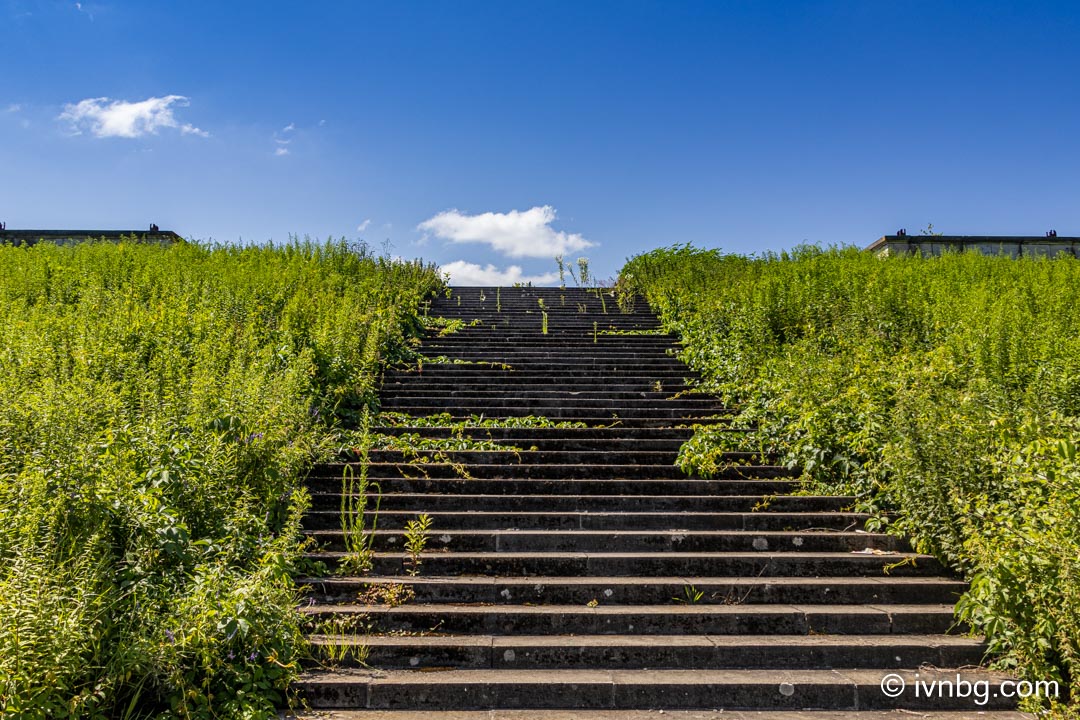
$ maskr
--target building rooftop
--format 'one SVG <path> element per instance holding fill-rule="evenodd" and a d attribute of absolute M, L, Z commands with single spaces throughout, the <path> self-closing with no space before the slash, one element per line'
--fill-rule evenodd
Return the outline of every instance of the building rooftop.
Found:
<path fill-rule="evenodd" d="M 31 245 L 41 241 L 65 244 L 90 240 L 102 240 L 118 242 L 124 239 L 135 238 L 138 242 L 169 243 L 183 240 L 177 233 L 152 226 L 151 230 L 66 230 L 44 229 L 16 229 L 0 228 L 0 244 Z"/>
<path fill-rule="evenodd" d="M 1063 253 L 1080 257 L 1080 237 L 1059 236 L 1049 233 L 1043 236 L 928 235 L 913 235 L 899 234 L 883 236 L 866 247 L 867 251 L 882 255 L 920 252 L 924 255 L 938 255 L 944 252 L 953 251 L 977 250 L 984 254 L 1000 254 L 1018 257 L 1029 255 L 1038 256 L 1054 255 Z"/>

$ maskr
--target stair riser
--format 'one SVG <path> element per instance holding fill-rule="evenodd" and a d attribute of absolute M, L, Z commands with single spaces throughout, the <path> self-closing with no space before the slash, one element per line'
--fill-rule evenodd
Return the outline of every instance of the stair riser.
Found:
<path fill-rule="evenodd" d="M 617 442 L 626 444 L 632 449 L 655 449 L 648 446 L 651 441 L 682 444 L 692 436 L 693 431 L 689 429 L 678 429 L 588 428 L 525 428 L 476 427 L 464 429 L 464 434 L 475 438 L 504 440 L 526 448 L 539 441 L 557 441 L 601 443 Z M 388 434 L 416 433 L 426 437 L 449 437 L 457 434 L 457 429 L 442 427 L 375 426 L 371 431 Z"/>
<path fill-rule="evenodd" d="M 461 462 L 476 465 L 502 464 L 507 465 L 552 465 L 561 466 L 573 464 L 583 464 L 604 466 L 613 465 L 657 465 L 670 468 L 674 463 L 678 454 L 669 452 L 648 451 L 638 449 L 618 451 L 613 450 L 591 451 L 543 451 L 524 448 L 520 450 L 493 451 L 479 450 L 456 450 L 440 451 L 440 455 L 454 462 Z M 760 465 L 763 457 L 756 453 L 740 452 L 719 453 L 717 459 L 741 466 Z M 402 450 L 371 450 L 367 456 L 371 463 L 384 463 L 409 462 L 410 458 Z M 315 466 L 316 474 L 322 467 L 337 468 L 333 464 L 325 466 Z"/>
<path fill-rule="evenodd" d="M 890 708 L 948 710 L 970 710 L 974 704 L 971 698 L 916 698 L 913 690 L 898 698 L 889 698 L 882 693 L 879 685 L 854 686 L 824 682 L 813 685 L 800 685 L 790 698 L 776 691 L 779 683 L 768 686 L 676 684 L 620 683 L 532 683 L 528 684 L 506 683 L 475 684 L 427 683 L 419 673 L 415 684 L 373 685 L 369 688 L 345 683 L 334 685 L 323 683 L 316 688 L 297 684 L 298 693 L 314 708 L 356 707 L 378 709 L 459 710 L 490 708 L 562 708 L 574 710 L 612 708 L 715 708 L 769 710 L 795 710 L 804 708 L 855 709 L 885 709 Z M 1010 709 L 1016 705 L 991 688 L 992 699 L 979 710 Z"/>
<path fill-rule="evenodd" d="M 731 512 L 750 513 L 764 499 L 759 497 L 643 496 L 518 496 L 412 495 L 384 494 L 381 498 L 380 510 L 398 510 L 423 512 L 446 511 L 525 512 Z M 769 503 L 769 509 L 781 512 L 838 512 L 852 501 L 844 498 L 797 496 L 778 496 Z M 341 498 L 336 494 L 316 494 L 312 495 L 312 508 L 317 509 L 341 508 Z M 376 497 L 370 496 L 369 508 L 374 509 Z"/>
<path fill-rule="evenodd" d="M 400 581 L 412 589 L 417 603 L 484 603 L 496 605 L 517 605 L 523 603 L 542 605 L 585 605 L 593 600 L 600 600 L 606 605 L 666 605 L 685 598 L 689 587 L 702 593 L 699 605 L 818 604 L 843 605 L 866 604 L 882 605 L 927 603 L 936 604 L 954 604 L 966 587 L 963 583 L 928 579 L 923 583 L 883 583 L 868 579 L 859 584 L 830 583 L 828 579 L 794 585 L 784 584 L 765 578 L 751 582 L 717 582 L 713 579 L 689 578 L 681 582 L 658 583 L 653 579 L 641 579 L 640 583 L 586 582 L 571 584 L 531 583 L 527 580 L 489 578 L 484 581 L 471 582 L 448 579 L 429 583 L 403 577 Z M 355 602 L 359 594 L 374 585 L 362 579 L 339 578 L 331 580 L 312 580 L 303 582 L 310 587 L 310 596 L 321 602 Z"/>
<path fill-rule="evenodd" d="M 904 542 L 890 536 L 878 535 L 844 535 L 824 533 L 794 534 L 780 538 L 741 533 L 721 536 L 705 536 L 661 534 L 625 535 L 493 533 L 446 534 L 434 530 L 427 540 L 427 551 L 490 552 L 740 552 L 782 552 L 786 550 L 805 552 L 849 552 L 866 548 L 907 551 Z M 403 536 L 400 531 L 376 534 L 375 549 L 379 551 L 399 552 L 403 550 Z M 316 538 L 322 549 L 337 552 L 346 550 L 342 534 L 321 534 Z"/>
<path fill-rule="evenodd" d="M 681 614 L 635 613 L 632 607 L 619 614 L 570 613 L 502 614 L 495 612 L 460 614 L 415 611 L 399 612 L 407 609 L 407 605 L 395 612 L 373 612 L 351 619 L 358 633 L 477 634 L 506 636 L 521 635 L 756 635 L 807 635 L 824 633 L 857 635 L 944 634 L 953 626 L 952 614 L 944 613 L 890 618 L 886 613 L 864 614 L 829 610 L 801 612 L 748 613 L 744 615 L 722 614 Z M 323 618 L 343 617 L 342 615 L 313 613 L 308 621 L 315 626 Z"/>
<path fill-rule="evenodd" d="M 733 577 L 885 577 L 885 568 L 901 558 L 886 556 L 862 555 L 840 558 L 819 558 L 789 557 L 782 554 L 732 557 L 702 557 L 691 553 L 604 557 L 595 555 L 540 555 L 525 557 L 508 554 L 490 554 L 471 556 L 454 553 L 438 554 L 432 553 L 423 555 L 421 572 L 437 576 L 456 575 L 543 576 L 577 577 L 600 576 L 625 577 L 686 576 Z M 910 564 L 892 569 L 889 574 L 896 577 L 931 576 L 945 572 L 938 562 L 926 558 L 915 565 Z M 373 573 L 392 574 L 403 572 L 405 558 L 395 555 L 377 555 L 373 562 Z M 330 552 L 310 556 L 335 568 L 338 557 Z"/>
<path fill-rule="evenodd" d="M 895 669 L 918 667 L 925 664 L 941 667 L 956 667 L 979 664 L 983 656 L 982 648 L 941 648 L 918 644 L 877 647 L 862 645 L 817 648 L 796 644 L 785 646 L 759 646 L 748 644 L 729 647 L 698 646 L 576 647 L 513 644 L 504 642 L 495 648 L 448 644 L 437 648 L 375 645 L 368 646 L 367 665 L 387 669 L 425 669 L 429 668 L 486 669 L 636 669 L 657 668 L 694 670 L 705 669 L 824 669 L 849 667 Z M 356 662 L 345 662 L 346 666 L 358 666 Z"/>
<path fill-rule="evenodd" d="M 779 531 L 784 530 L 861 529 L 868 516 L 854 513 L 811 512 L 801 513 L 663 513 L 644 512 L 637 514 L 610 512 L 556 512 L 514 512 L 438 511 L 425 507 L 419 510 L 431 514 L 435 531 L 449 529 L 530 529 L 637 530 L 658 529 Z M 303 519 L 304 529 L 340 529 L 341 515 L 337 508 L 332 510 L 308 512 Z M 416 517 L 416 510 L 394 511 L 382 506 L 378 516 L 379 523 L 392 527 L 402 527 L 405 522 Z"/>
<path fill-rule="evenodd" d="M 665 453 L 673 463 L 683 443 L 680 439 L 666 440 L 629 439 L 625 440 L 610 439 L 526 437 L 518 439 L 500 437 L 491 435 L 483 429 L 466 429 L 462 436 L 476 440 L 495 442 L 508 448 L 514 447 L 550 453 L 599 452 L 608 452 L 643 451 Z M 448 437 L 448 434 L 422 433 L 418 428 L 416 434 L 425 438 Z M 387 432 L 387 428 L 373 431 L 386 435 L 411 434 L 407 432 Z"/>
<path fill-rule="evenodd" d="M 532 495 L 536 494 L 599 495 L 704 495 L 708 494 L 759 495 L 786 492 L 792 488 L 791 481 L 781 480 L 755 481 L 727 480 L 614 480 L 482 479 L 473 477 L 469 479 L 410 478 L 368 477 L 376 481 L 384 493 L 422 493 L 445 494 L 463 493 L 493 495 Z M 312 492 L 325 493 L 339 492 L 343 486 L 340 474 L 308 478 L 307 485 Z"/>

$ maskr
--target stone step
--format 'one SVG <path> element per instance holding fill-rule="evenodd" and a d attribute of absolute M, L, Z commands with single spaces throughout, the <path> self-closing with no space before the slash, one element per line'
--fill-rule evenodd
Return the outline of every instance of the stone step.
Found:
<path fill-rule="evenodd" d="M 632 463 L 563 465 L 547 464 L 454 463 L 452 457 L 446 462 L 398 462 L 371 462 L 367 465 L 369 478 L 458 478 L 518 480 L 522 479 L 637 480 L 682 479 L 673 463 L 636 465 Z M 757 479 L 794 477 L 797 473 L 783 466 L 769 465 L 732 465 L 717 473 L 720 479 Z M 343 470 L 330 465 L 316 470 L 316 476 L 341 478 Z M 766 494 L 773 494 L 778 490 L 789 491 L 797 488 L 793 485 L 771 487 Z M 558 494 L 570 494 L 556 485 L 546 485 L 544 490 L 561 490 Z M 612 494 L 623 494 L 618 485 L 612 485 Z M 479 494 L 478 490 L 470 494 Z"/>
<path fill-rule="evenodd" d="M 638 332 L 634 330 L 608 330 L 600 322 L 594 332 L 590 325 L 588 334 L 555 336 L 531 333 L 515 334 L 502 334 L 476 327 L 445 335 L 429 333 L 422 338 L 425 351 L 443 346 L 466 347 L 491 347 L 506 350 L 524 347 L 556 347 L 561 349 L 569 347 L 594 347 L 631 348 L 664 349 L 678 346 L 677 338 L 669 334 L 615 334 Z"/>
<path fill-rule="evenodd" d="M 455 381 L 449 378 L 415 375 L 409 378 L 389 380 L 383 383 L 383 390 L 396 396 L 435 395 L 455 393 L 467 396 L 494 396 L 499 393 L 506 397 L 527 397 L 533 394 L 561 395 L 572 394 L 589 396 L 621 398 L 642 397 L 642 393 L 658 393 L 665 398 L 682 393 L 686 396 L 690 396 L 691 387 L 682 383 L 662 385 L 658 392 L 654 383 L 643 381 L 632 383 L 610 381 L 609 395 L 600 395 L 606 391 L 597 389 L 598 385 L 592 381 L 562 382 L 558 383 L 534 381 L 518 382 L 514 378 L 504 377 L 487 380 Z M 702 393 L 699 397 L 716 399 Z"/>
<path fill-rule="evenodd" d="M 285 716 L 285 720 L 1036 720 L 1036 715 L 1008 710 L 968 710 L 946 711 L 914 710 L 858 710 L 854 711 L 810 710 L 745 711 L 720 709 L 685 710 L 641 709 L 599 710 L 517 709 L 423 711 L 403 710 L 331 710 L 324 709 Z"/>
<path fill-rule="evenodd" d="M 672 391 L 658 391 L 650 389 L 618 389 L 614 387 L 606 389 L 577 389 L 550 385 L 545 389 L 533 388 L 492 387 L 476 384 L 469 386 L 457 385 L 453 388 L 440 391 L 421 383 L 400 383 L 404 386 L 393 394 L 395 398 L 438 400 L 444 399 L 450 402 L 498 399 L 521 400 L 552 400 L 558 402 L 569 400 L 594 400 L 609 404 L 613 401 L 634 401 L 634 405 L 640 405 L 637 401 L 662 402 L 676 402 L 689 401 L 712 404 L 720 402 L 717 397 L 700 393 L 689 393 L 678 396 Z"/>
<path fill-rule="evenodd" d="M 593 437 L 531 437 L 525 436 L 517 438 L 497 436 L 493 436 L 483 429 L 467 429 L 461 436 L 477 441 L 490 442 L 510 448 L 534 449 L 547 452 L 598 452 L 606 449 L 616 452 L 636 450 L 670 453 L 672 458 L 676 457 L 684 439 L 597 438 Z M 428 428 L 403 428 L 379 428 L 372 431 L 384 435 L 414 435 L 424 438 L 444 438 L 457 437 L 448 432 L 443 433 L 427 432 Z"/>
<path fill-rule="evenodd" d="M 478 352 L 452 351 L 426 356 L 440 359 L 444 362 L 462 361 L 457 363 L 496 363 L 520 370 L 555 365 L 569 365 L 566 360 L 570 353 L 562 352 L 527 353 L 497 352 L 486 353 Z M 676 370 L 680 368 L 679 362 L 674 358 L 642 353 L 626 354 L 590 352 L 581 352 L 579 357 L 571 364 L 575 367 L 586 367 L 593 366 L 624 371 L 628 368 L 635 368 L 645 372 L 651 369 L 663 369 Z M 558 368 L 548 368 L 557 372 Z"/>
<path fill-rule="evenodd" d="M 567 393 L 560 395 L 518 397 L 513 395 L 477 396 L 458 395 L 450 397 L 427 394 L 416 396 L 402 396 L 384 399 L 381 403 L 382 410 L 405 412 L 405 408 L 421 408 L 411 412 L 426 412 L 430 414 L 451 410 L 458 411 L 475 408 L 496 410 L 506 408 L 524 408 L 534 415 L 538 414 L 553 418 L 569 413 L 612 414 L 625 414 L 629 416 L 680 418 L 697 414 L 734 414 L 716 399 L 696 397 L 666 398 L 617 398 L 589 397 Z"/>
<path fill-rule="evenodd" d="M 688 496 L 600 495 L 497 495 L 463 494 L 441 495 L 417 493 L 382 493 L 380 502 L 382 511 L 403 510 L 426 512 L 458 510 L 500 512 L 649 512 L 665 514 L 676 512 L 751 512 L 767 504 L 770 510 L 783 513 L 798 512 L 838 512 L 853 502 L 855 498 L 835 496 Z M 339 493 L 312 493 L 312 509 L 323 509 L 341 507 L 341 498 Z M 376 499 L 375 494 L 367 494 L 372 508 Z"/>
<path fill-rule="evenodd" d="M 599 465 L 659 465 L 670 467 L 674 462 L 677 453 L 636 449 L 617 450 L 543 451 L 523 448 L 519 450 L 480 450 L 466 449 L 442 451 L 441 455 L 453 462 L 463 462 L 473 465 L 526 465 L 533 464 L 556 465 L 576 464 Z M 756 452 L 730 451 L 719 454 L 717 459 L 741 468 L 757 466 L 774 467 L 773 465 L 763 465 L 762 460 L 769 460 Z M 388 450 L 370 450 L 369 461 L 374 464 L 402 462 L 415 453 L 392 449 Z"/>
<path fill-rule="evenodd" d="M 616 549 L 620 552 L 781 552 L 787 550 L 806 552 L 849 552 L 870 548 L 893 551 L 909 550 L 909 546 L 898 538 L 879 533 L 801 532 L 771 532 L 749 533 L 741 531 L 647 531 L 515 530 L 443 530 L 429 533 L 426 546 L 428 551 L 501 552 L 602 552 Z M 401 529 L 384 530 L 374 532 L 374 549 L 382 551 L 401 551 L 405 540 Z M 344 533 L 337 530 L 323 530 L 310 533 L 320 549 L 342 551 L 346 550 Z"/>
<path fill-rule="evenodd" d="M 417 603 L 479 603 L 495 605 L 520 604 L 585 605 L 594 599 L 606 605 L 663 605 L 687 601 L 701 592 L 697 604 L 741 605 L 766 604 L 825 604 L 836 605 L 867 604 L 952 604 L 967 587 L 962 581 L 939 577 L 851 577 L 817 578 L 791 577 L 729 578 L 685 576 L 640 578 L 636 577 L 547 577 L 433 576 L 426 574 L 417 576 L 378 575 L 300 579 L 297 584 L 308 586 L 310 597 L 320 602 L 356 602 L 359 594 L 375 588 L 404 585 L 410 589 Z"/>
<path fill-rule="evenodd" d="M 486 511 L 466 506 L 463 510 L 441 510 L 421 505 L 409 510 L 395 510 L 382 505 L 378 514 L 379 521 L 393 527 L 403 527 L 408 520 L 415 519 L 417 512 L 426 512 L 432 517 L 434 530 L 482 528 L 617 530 L 675 529 L 702 530 L 722 529 L 756 531 L 779 530 L 851 530 L 862 528 L 869 516 L 859 513 L 828 511 L 778 512 L 727 512 L 667 511 L 651 508 L 635 512 L 589 511 Z M 311 530 L 340 528 L 342 517 L 338 505 L 332 510 L 310 510 L 303 518 L 304 529 Z"/>
<path fill-rule="evenodd" d="M 435 552 L 425 552 L 420 557 L 425 572 L 437 575 L 570 576 L 584 577 L 597 575 L 635 577 L 679 575 L 701 575 L 737 577 L 763 577 L 922 576 L 946 573 L 945 569 L 932 556 L 890 551 L 885 554 L 846 552 L 801 552 L 772 550 L 756 552 Z M 378 552 L 373 554 L 371 571 L 380 574 L 396 574 L 405 567 L 407 556 L 400 552 Z M 304 557 L 337 568 L 345 556 L 343 552 L 312 552 Z"/>
<path fill-rule="evenodd" d="M 653 363 L 651 367 L 639 362 L 600 358 L 594 363 L 576 364 L 547 360 L 507 360 L 499 361 L 438 355 L 422 356 L 407 364 L 398 365 L 387 371 L 387 377 L 393 380 L 407 378 L 445 376 L 477 384 L 500 377 L 512 380 L 546 377 L 553 387 L 562 382 L 580 385 L 584 381 L 595 383 L 598 388 L 606 387 L 606 383 L 618 383 L 644 377 L 651 383 L 661 381 L 663 387 L 672 382 L 694 381 L 698 376 L 674 364 L 661 360 Z"/>
<path fill-rule="evenodd" d="M 632 480 L 620 479 L 548 479 L 526 478 L 505 479 L 455 478 L 413 478 L 375 477 L 369 474 L 369 479 L 377 482 L 382 493 L 420 493 L 429 494 L 466 493 L 492 495 L 535 495 L 544 493 L 579 495 L 704 495 L 708 494 L 731 495 L 763 495 L 787 493 L 798 485 L 792 480 L 707 480 L 661 479 Z M 332 473 L 308 477 L 307 485 L 313 492 L 330 493 L 342 491 L 344 481 L 340 472 Z"/>
<path fill-rule="evenodd" d="M 481 414 L 491 418 L 507 418 L 541 416 L 553 421 L 567 421 L 610 424 L 617 420 L 628 422 L 650 422 L 663 421 L 660 426 L 668 426 L 680 424 L 702 424 L 711 421 L 729 421 L 731 412 L 722 408 L 702 408 L 698 410 L 674 407 L 634 408 L 618 408 L 604 407 L 598 404 L 575 403 L 573 407 L 550 407 L 545 404 L 527 403 L 507 405 L 493 405 L 489 403 L 470 403 L 460 402 L 455 405 L 409 404 L 401 402 L 387 401 L 382 409 L 420 417 L 453 411 L 453 417 Z"/>
<path fill-rule="evenodd" d="M 942 635 L 691 635 L 488 635 L 389 636 L 372 634 L 354 635 L 314 635 L 312 641 L 315 660 L 325 660 L 345 646 L 363 650 L 365 664 L 382 669 L 596 669 L 788 669 L 873 668 L 904 669 L 930 665 L 938 667 L 978 666 L 986 650 L 984 641 L 966 637 Z M 345 658 L 345 666 L 358 666 L 359 652 Z"/>
<path fill-rule="evenodd" d="M 411 416 L 419 420 L 436 416 L 440 424 L 463 424 L 467 426 L 475 425 L 478 420 L 495 420 L 505 424 L 515 422 L 517 418 L 542 418 L 553 423 L 573 423 L 585 426 L 581 428 L 563 428 L 568 430 L 589 429 L 672 430 L 689 429 L 696 425 L 707 426 L 720 426 L 717 430 L 723 430 L 725 425 L 737 432 L 745 432 L 745 428 L 730 426 L 731 417 L 726 415 L 714 415 L 698 417 L 676 418 L 660 418 L 602 415 L 575 414 L 568 417 L 553 417 L 549 415 L 530 415 L 527 409 L 512 415 L 502 415 L 488 411 L 463 411 L 448 412 L 448 408 L 436 408 L 423 412 L 405 412 L 400 408 L 394 408 L 393 412 Z"/>
<path fill-rule="evenodd" d="M 472 427 L 464 431 L 466 435 L 484 439 L 490 439 L 515 443 L 520 446 L 529 447 L 534 444 L 551 441 L 621 443 L 629 443 L 631 448 L 640 445 L 640 449 L 652 449 L 645 445 L 650 442 L 673 442 L 679 446 L 693 435 L 691 428 L 630 428 L 624 427 L 602 428 L 492 427 Z M 458 435 L 457 428 L 412 426 L 381 426 L 372 427 L 372 432 L 391 434 L 414 433 L 429 437 L 449 437 Z"/>
<path fill-rule="evenodd" d="M 308 624 L 319 629 L 353 623 L 359 633 L 482 634 L 517 635 L 631 635 L 636 634 L 709 635 L 792 635 L 815 636 L 826 634 L 867 635 L 944 634 L 954 628 L 953 605 L 916 604 L 908 605 L 768 605 L 668 604 L 653 606 L 598 605 L 594 607 L 549 605 L 505 605 L 491 606 L 440 604 L 428 605 L 412 602 L 399 606 L 348 604 L 323 604 L 301 608 Z"/>
<path fill-rule="evenodd" d="M 536 670 L 449 670 L 435 673 L 405 670 L 375 671 L 364 669 L 341 669 L 336 672 L 303 674 L 295 686 L 301 697 L 313 708 L 347 707 L 376 709 L 461 710 L 483 708 L 611 709 L 664 708 L 787 709 L 822 708 L 855 710 L 900 708 L 971 710 L 973 697 L 918 697 L 916 680 L 986 683 L 987 702 L 980 709 L 1015 709 L 1015 700 L 1000 692 L 1002 683 L 1010 680 L 1007 675 L 985 671 L 929 670 L 898 672 L 908 682 L 904 693 L 892 698 L 882 692 L 883 672 L 879 669 L 840 670 L 608 670 L 604 669 Z"/>

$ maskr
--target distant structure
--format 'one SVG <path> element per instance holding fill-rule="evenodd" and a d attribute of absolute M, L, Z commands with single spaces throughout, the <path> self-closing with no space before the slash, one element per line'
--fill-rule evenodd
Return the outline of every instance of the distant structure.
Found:
<path fill-rule="evenodd" d="M 0 222 L 0 244 L 10 244 L 18 246 L 28 246 L 43 242 L 49 242 L 61 245 L 65 245 L 88 241 L 102 241 L 117 242 L 134 238 L 136 242 L 162 244 L 166 245 L 181 241 L 182 237 L 172 231 L 162 230 L 155 224 L 150 224 L 150 231 L 126 230 L 51 230 L 29 229 L 7 229 L 6 223 Z"/>
<path fill-rule="evenodd" d="M 881 256 L 919 253 L 924 256 L 934 256 L 949 252 L 959 252 L 974 250 L 987 255 L 1005 255 L 1015 258 L 1027 256 L 1050 257 L 1062 254 L 1080 257 L 1080 237 L 1059 237 L 1054 229 L 1041 236 L 1003 236 L 907 235 L 906 230 L 899 230 L 896 235 L 885 235 L 869 245 L 865 250 Z"/>

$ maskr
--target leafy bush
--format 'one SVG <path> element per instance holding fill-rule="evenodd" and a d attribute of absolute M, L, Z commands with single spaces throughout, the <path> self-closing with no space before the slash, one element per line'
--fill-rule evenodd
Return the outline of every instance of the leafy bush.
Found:
<path fill-rule="evenodd" d="M 623 306 L 634 293 L 644 293 L 668 329 L 682 336 L 682 358 L 702 374 L 701 390 L 717 393 L 739 413 L 734 422 L 744 433 L 702 427 L 682 449 L 678 461 L 685 470 L 713 474 L 721 468 L 723 450 L 756 449 L 780 455 L 788 465 L 801 469 L 806 490 L 853 493 L 860 509 L 873 513 L 870 529 L 886 527 L 910 537 L 918 549 L 931 552 L 973 581 L 958 608 L 959 616 L 988 637 L 1001 662 L 1036 679 L 1058 678 L 1076 703 L 1080 696 L 1080 473 L 1075 460 L 1080 438 L 1080 262 L 1072 258 L 1015 260 L 971 254 L 882 258 L 853 249 L 798 248 L 791 252 L 751 258 L 677 245 L 631 258 L 621 272 L 617 288 Z"/>
<path fill-rule="evenodd" d="M 300 544 L 299 519 L 307 500 L 301 482 L 305 469 L 337 448 L 336 423 L 372 406 L 381 363 L 400 357 L 419 326 L 417 310 L 423 297 L 441 284 L 434 268 L 373 257 L 364 247 L 294 242 L 281 248 L 90 243 L 73 246 L 0 247 L 0 716 L 27 718 L 170 716 L 176 718 L 271 717 L 303 650 L 291 574 Z"/>

